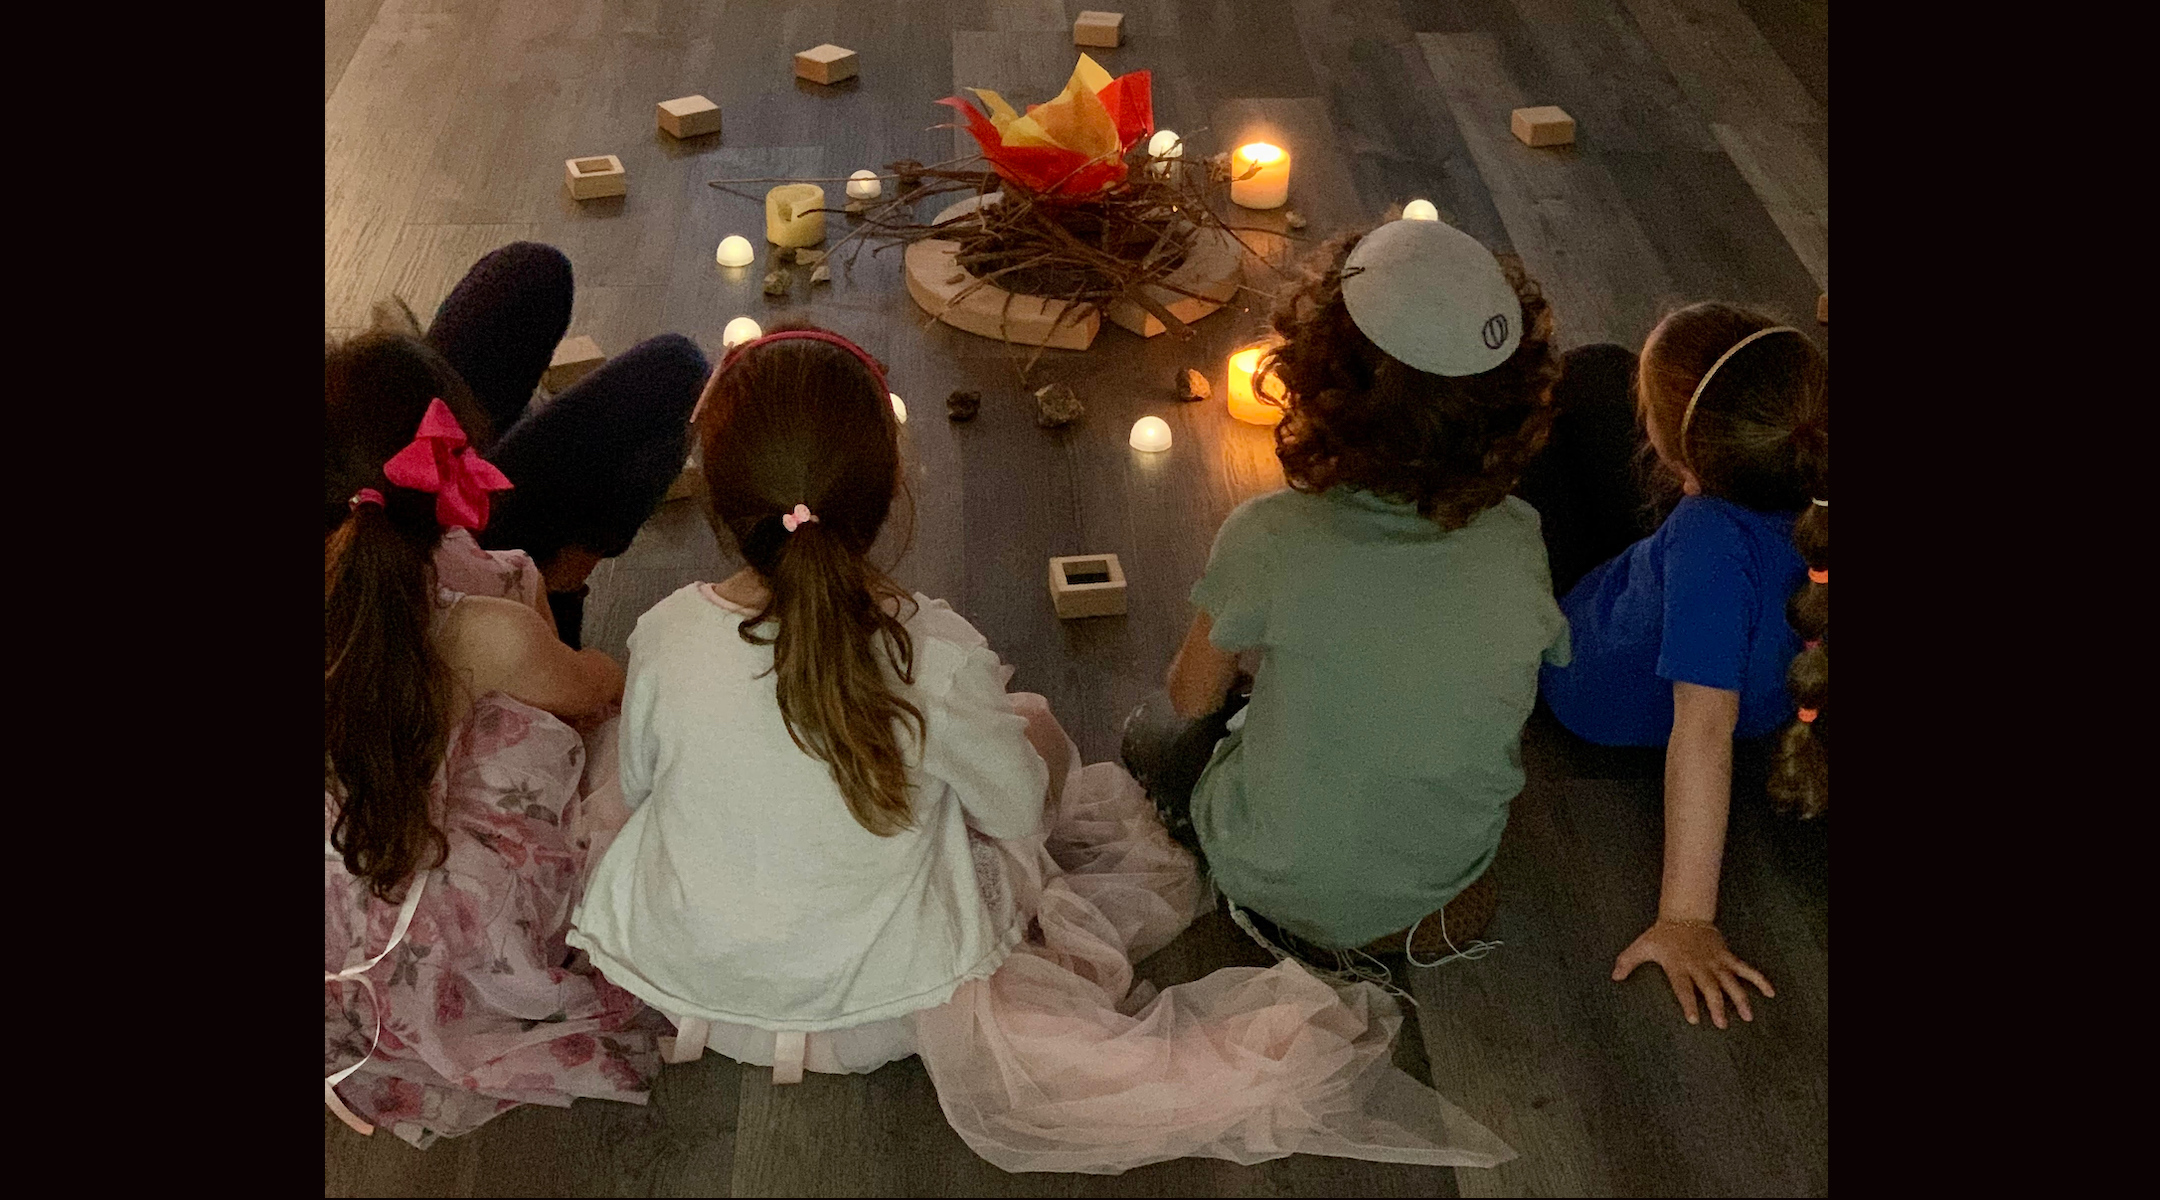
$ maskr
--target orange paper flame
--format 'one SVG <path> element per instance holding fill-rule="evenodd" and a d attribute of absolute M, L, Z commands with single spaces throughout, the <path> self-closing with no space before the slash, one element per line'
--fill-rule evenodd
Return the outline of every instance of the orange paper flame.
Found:
<path fill-rule="evenodd" d="M 998 175 L 1013 183 L 1040 193 L 1074 196 L 1091 194 L 1124 181 L 1127 174 L 1124 152 L 1153 132 L 1150 71 L 1141 70 L 1113 79 L 1092 58 L 1082 55 L 1064 91 L 1052 101 L 1030 106 L 1023 117 L 994 90 L 970 89 L 991 111 L 988 117 L 957 96 L 938 101 L 966 115 L 969 131 Z"/>

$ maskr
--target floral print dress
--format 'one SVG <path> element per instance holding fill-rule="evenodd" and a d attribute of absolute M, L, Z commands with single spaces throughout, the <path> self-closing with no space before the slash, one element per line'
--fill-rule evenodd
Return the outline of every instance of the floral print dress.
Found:
<path fill-rule="evenodd" d="M 423 1149 L 439 1136 L 456 1136 L 523 1102 L 567 1106 L 579 1096 L 645 1103 L 660 1065 L 655 1037 L 667 1024 L 569 950 L 564 938 L 586 869 L 589 843 L 581 811 L 588 748 L 578 730 L 553 715 L 497 692 L 482 697 L 450 738 L 433 800 L 437 823 L 448 839 L 447 861 L 429 872 L 409 927 L 392 952 L 365 973 L 372 990 L 353 979 L 326 983 L 326 1076 L 367 1059 L 335 1092 L 352 1112 Z M 326 975 L 365 963 L 391 941 L 400 905 L 379 900 L 326 848 Z M 488 555 L 467 538 L 446 540 L 437 560 L 461 559 L 438 577 L 528 602 L 537 598 L 537 574 L 523 553 Z M 326 847 L 340 797 L 325 789 Z M 491 583 L 474 553 L 500 563 Z M 438 602 L 445 612 L 462 593 L 443 589 Z"/>

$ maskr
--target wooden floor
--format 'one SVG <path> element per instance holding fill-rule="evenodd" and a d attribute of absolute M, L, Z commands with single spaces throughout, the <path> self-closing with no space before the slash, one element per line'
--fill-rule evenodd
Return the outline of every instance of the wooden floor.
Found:
<path fill-rule="evenodd" d="M 1106 0 L 328 0 L 326 26 L 326 330 L 357 328 L 372 300 L 397 293 L 426 315 L 478 255 L 519 238 L 560 246 L 578 274 L 572 329 L 614 353 L 659 332 L 684 332 L 715 356 L 730 317 L 802 314 L 856 338 L 885 360 L 912 413 L 906 435 L 916 522 L 898 577 L 954 603 L 1019 670 L 1013 686 L 1046 694 L 1090 761 L 1114 757 L 1117 722 L 1158 680 L 1184 629 L 1215 527 L 1237 502 L 1281 484 L 1268 433 L 1172 395 L 1178 368 L 1199 366 L 1221 387 L 1224 355 L 1262 328 L 1271 275 L 1182 344 L 1107 327 L 1088 353 L 1046 353 L 1034 380 L 1071 382 L 1091 411 L 1068 431 L 1039 431 L 1004 347 L 921 320 L 890 252 L 776 302 L 758 295 L 757 274 L 716 268 L 712 249 L 729 232 L 760 238 L 760 206 L 704 186 L 723 176 L 838 176 L 904 156 L 934 162 L 957 152 L 936 100 L 966 86 L 997 87 L 1017 103 L 1049 99 L 1073 67 L 1072 15 Z M 1298 1157 L 1249 1168 L 1199 1159 L 1111 1176 L 1010 1176 L 976 1159 L 948 1129 L 918 1064 L 782 1087 L 717 1057 L 665 1070 L 651 1104 L 519 1110 L 423 1154 L 384 1134 L 362 1140 L 326 1115 L 326 1194 L 1328 1195 L 1819 1194 L 1827 1191 L 1827 826 L 1773 818 L 1754 793 L 1737 800 L 1721 904 L 1729 940 L 1779 987 L 1751 1025 L 1687 1027 L 1655 968 L 1613 985 L 1610 962 L 1654 914 L 1661 835 L 1657 755 L 1593 752 L 1538 721 L 1525 738 L 1530 776 L 1495 868 L 1502 895 L 1491 957 L 1415 974 L 1418 1000 L 1396 1056 L 1522 1152 L 1502 1168 L 1453 1171 Z M 1564 344 L 1639 341 L 1665 307 L 1711 296 L 1753 304 L 1807 329 L 1827 276 L 1827 0 L 1124 0 L 1126 45 L 1094 53 L 1112 72 L 1152 69 L 1157 118 L 1205 153 L 1268 130 L 1294 152 L 1291 202 L 1315 239 L 1420 195 L 1488 245 L 1520 254 L 1557 306 Z M 731 569 L 691 503 L 674 503 L 595 577 L 586 640 L 619 655 L 638 613 L 684 582 Z M 1044 595 L 1047 557 L 1114 551 L 1130 579 L 1130 616 L 1060 624 Z M 1264 958 L 1212 917 L 1143 966 L 1160 985 Z M 677 144 L 654 131 L 654 102 L 698 91 L 723 107 L 722 134 Z M 563 196 L 563 159 L 608 152 L 628 167 L 628 196 L 579 204 Z M 1509 109 L 1549 102 L 1577 117 L 1575 146 L 1531 151 L 1507 133 Z M 790 53 L 829 40 L 860 52 L 860 79 L 829 89 L 792 80 Z M 1148 412 L 1169 420 L 1177 443 L 1163 456 L 1130 451 L 1125 432 Z M 956 387 L 985 393 L 979 419 L 950 425 L 942 401 Z"/>

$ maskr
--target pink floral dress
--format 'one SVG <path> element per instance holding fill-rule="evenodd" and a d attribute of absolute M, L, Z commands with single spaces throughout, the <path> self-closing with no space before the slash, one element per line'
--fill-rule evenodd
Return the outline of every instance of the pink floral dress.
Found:
<path fill-rule="evenodd" d="M 434 813 L 448 840 L 448 859 L 430 872 L 406 932 L 391 953 L 364 973 L 372 990 L 355 979 L 326 982 L 326 1076 L 367 1059 L 335 1092 L 353 1113 L 424 1149 L 438 1136 L 458 1136 L 522 1102 L 567 1106 L 579 1096 L 645 1103 L 660 1065 L 654 1036 L 667 1024 L 568 950 L 564 935 L 586 871 L 590 838 L 582 811 L 588 749 L 579 731 L 557 717 L 497 692 L 482 697 L 452 736 L 435 782 Z M 400 906 L 379 900 L 326 848 L 326 975 L 364 964 L 391 942 Z M 447 538 L 438 556 L 439 578 L 527 602 L 537 599 L 537 574 L 522 553 L 489 555 L 467 537 Z M 340 797 L 326 788 L 326 847 Z M 463 594 L 444 587 L 438 601 L 444 611 Z M 496 560 L 492 580 L 481 559 Z"/>

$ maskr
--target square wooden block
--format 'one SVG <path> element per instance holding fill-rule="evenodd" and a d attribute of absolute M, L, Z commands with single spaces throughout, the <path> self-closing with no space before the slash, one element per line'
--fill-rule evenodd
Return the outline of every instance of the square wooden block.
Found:
<path fill-rule="evenodd" d="M 1515 136 L 1527 145 L 1535 147 L 1568 144 L 1573 142 L 1575 133 L 1575 120 L 1557 105 L 1515 109 L 1511 115 L 1511 129 Z"/>
<path fill-rule="evenodd" d="M 581 335 L 565 339 L 558 345 L 543 376 L 542 383 L 551 394 L 560 394 L 606 362 L 606 357 L 592 337 Z"/>
<path fill-rule="evenodd" d="M 1058 557 L 1049 560 L 1049 585 L 1055 611 L 1060 620 L 1123 614 L 1127 612 L 1126 581 L 1117 557 L 1113 554 Z"/>
<path fill-rule="evenodd" d="M 660 102 L 657 106 L 657 123 L 660 130 L 678 139 L 714 134 L 721 132 L 721 109 L 704 95 L 693 95 Z"/>
<path fill-rule="evenodd" d="M 857 75 L 859 58 L 854 51 L 830 44 L 823 44 L 808 50 L 797 53 L 794 57 L 794 72 L 797 77 L 821 84 L 834 84 Z"/>
<path fill-rule="evenodd" d="M 627 194 L 626 173 L 619 159 L 613 155 L 566 159 L 566 186 L 572 199 L 582 200 Z"/>
<path fill-rule="evenodd" d="M 1827 292 L 1819 296 L 1816 316 L 1818 322 L 1827 325 L 1828 319 Z"/>
<path fill-rule="evenodd" d="M 1074 41 L 1077 46 L 1100 48 L 1115 48 L 1121 44 L 1123 14 L 1115 12 L 1083 11 L 1077 16 L 1074 27 Z"/>

